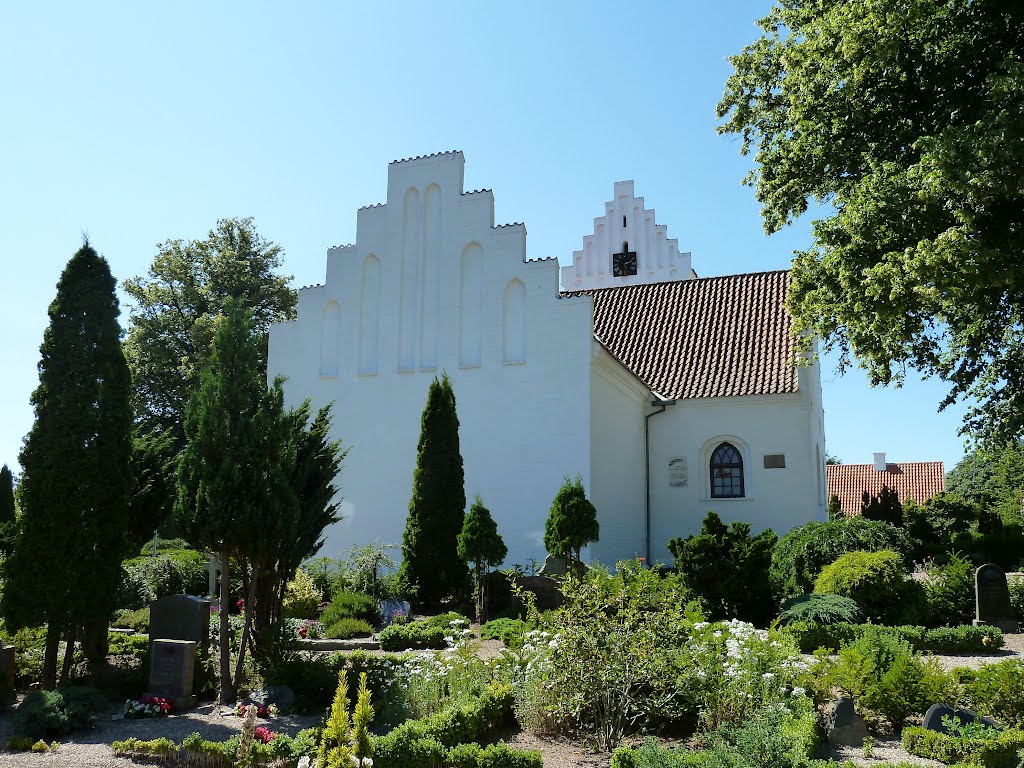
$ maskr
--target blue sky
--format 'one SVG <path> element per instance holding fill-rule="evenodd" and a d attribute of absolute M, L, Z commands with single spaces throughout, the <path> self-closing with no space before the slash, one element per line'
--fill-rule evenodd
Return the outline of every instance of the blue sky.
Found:
<path fill-rule="evenodd" d="M 4 370 L 0 383 L 0 462 L 15 465 L 22 438 L 32 424 L 29 396 L 37 382 L 38 349 L 58 276 L 86 231 L 119 280 L 144 273 L 163 239 L 202 237 L 221 216 L 253 216 L 261 233 L 285 248 L 285 270 L 301 285 L 322 281 L 327 246 L 354 241 L 357 207 L 384 201 L 389 160 L 452 149 L 466 153 L 466 189 L 493 188 L 497 222 L 525 221 L 529 258 L 555 256 L 567 264 L 611 196 L 614 180 L 631 179 L 702 276 L 786 268 L 793 250 L 809 245 L 809 220 L 768 238 L 763 233 L 753 192 L 739 183 L 749 166 L 735 138 L 716 135 L 715 107 L 730 69 L 726 58 L 757 38 L 756 20 L 771 7 L 768 1 L 738 0 L 730 3 L 355 3 L 5 4 L 0 11 L 0 316 Z M 935 411 L 946 388 L 939 382 L 911 382 L 902 390 L 872 390 L 858 370 L 836 379 L 826 359 L 823 380 L 828 450 L 848 463 L 870 462 L 872 451 L 885 450 L 891 460 L 944 460 L 949 469 L 964 453 L 957 431 L 963 408 Z"/>

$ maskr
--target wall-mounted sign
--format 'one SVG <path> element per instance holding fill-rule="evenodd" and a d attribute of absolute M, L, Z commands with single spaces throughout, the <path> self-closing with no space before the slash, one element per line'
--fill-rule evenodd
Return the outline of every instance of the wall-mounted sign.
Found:
<path fill-rule="evenodd" d="M 669 457 L 668 464 L 669 487 L 687 487 L 688 483 L 688 469 L 686 457 Z"/>

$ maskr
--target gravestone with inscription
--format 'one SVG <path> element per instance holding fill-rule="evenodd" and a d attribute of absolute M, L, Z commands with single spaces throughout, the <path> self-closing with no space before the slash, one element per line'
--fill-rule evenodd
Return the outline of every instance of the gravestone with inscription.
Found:
<path fill-rule="evenodd" d="M 975 626 L 984 625 L 995 626 L 1005 633 L 1019 633 L 1019 626 L 1011 605 L 1009 592 L 1005 572 L 997 565 L 989 563 L 981 566 L 976 571 L 976 618 L 973 622 Z"/>
<path fill-rule="evenodd" d="M 190 640 L 204 647 L 209 643 L 210 601 L 205 598 L 178 594 L 162 598 L 150 604 L 150 622 L 149 637 L 154 639 Z"/>
<path fill-rule="evenodd" d="M 386 627 L 390 624 L 395 617 L 400 615 L 407 618 L 410 617 L 410 605 L 407 601 L 395 599 L 386 599 L 379 602 L 379 608 L 382 619 L 382 625 Z"/>
<path fill-rule="evenodd" d="M 149 689 L 149 695 L 172 699 L 176 710 L 184 709 L 195 706 L 196 698 L 192 692 L 197 643 L 193 641 L 166 639 L 156 639 L 151 642 Z"/>

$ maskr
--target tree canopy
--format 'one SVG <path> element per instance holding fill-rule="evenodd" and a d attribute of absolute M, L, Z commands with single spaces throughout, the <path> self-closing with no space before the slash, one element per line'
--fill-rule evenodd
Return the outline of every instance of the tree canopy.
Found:
<path fill-rule="evenodd" d="M 273 322 L 294 318 L 298 295 L 290 285 L 291 277 L 276 274 L 281 265 L 282 248 L 258 234 L 252 218 L 219 220 L 205 239 L 189 241 L 179 239 L 162 242 L 146 276 L 130 278 L 123 287 L 134 302 L 125 349 L 133 377 L 135 414 L 147 431 L 170 432 L 179 450 L 183 439 L 182 426 L 189 397 L 199 384 L 201 374 L 208 361 L 218 317 L 224 314 L 228 300 L 239 300 L 250 312 L 257 339 L 257 371 L 266 376 L 268 328 Z"/>
<path fill-rule="evenodd" d="M 507 548 L 488 509 L 484 506 L 482 498 L 477 495 L 466 517 L 457 542 L 458 555 L 463 561 L 472 563 L 476 594 L 477 621 L 483 623 L 486 604 L 485 585 L 485 568 L 501 565 L 507 555 Z"/>
<path fill-rule="evenodd" d="M 8 542 L 13 533 L 16 517 L 16 508 L 14 494 L 14 482 L 13 475 L 6 464 L 0 470 L 0 554 L 9 555 L 9 547 Z"/>
<path fill-rule="evenodd" d="M 578 570 L 581 560 L 581 549 L 588 544 L 598 540 L 600 531 L 596 509 L 586 496 L 581 476 L 577 476 L 574 480 L 568 477 L 557 493 L 545 524 L 544 543 L 548 553 L 565 560 L 570 571 Z"/>
<path fill-rule="evenodd" d="M 40 351 L 39 384 L 31 398 L 36 417 L 20 456 L 23 473 L 20 498 L 23 513 L 10 557 L 5 562 L 3 612 L 9 627 L 48 625 L 42 678 L 44 688 L 53 688 L 56 682 L 57 649 L 61 640 L 82 639 L 85 627 L 102 622 L 103 638 L 120 575 L 120 562 L 125 553 L 130 494 L 133 486 L 130 464 L 132 420 L 129 371 L 121 347 L 115 281 L 105 260 L 87 242 L 71 259 L 60 277 Z M 65 675 L 71 658 L 68 654 L 64 665 Z"/>
<path fill-rule="evenodd" d="M 857 360 L 873 385 L 901 384 L 909 367 L 949 382 L 950 391 L 940 408 L 962 398 L 974 398 L 963 429 L 982 439 L 1002 441 L 1024 434 L 1024 212 L 1024 4 L 995 0 L 785 0 L 759 22 L 763 35 L 731 60 L 734 67 L 718 109 L 721 132 L 741 135 L 743 154 L 754 152 L 755 166 L 744 181 L 755 187 L 767 233 L 773 233 L 805 212 L 812 201 L 822 204 L 826 216 L 813 223 L 813 246 L 795 257 L 788 303 L 801 351 L 809 351 L 819 336 L 825 350 L 838 349 L 843 370 Z"/>

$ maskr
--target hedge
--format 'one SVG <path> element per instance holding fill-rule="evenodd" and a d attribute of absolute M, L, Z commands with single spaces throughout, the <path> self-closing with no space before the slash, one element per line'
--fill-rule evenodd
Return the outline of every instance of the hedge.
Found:
<path fill-rule="evenodd" d="M 986 768 L 1016 768 L 1018 764 L 1018 751 L 1024 749 L 1024 731 L 1011 729 L 1004 731 L 995 739 L 969 738 L 955 736 L 917 726 L 909 726 L 904 729 L 902 737 L 902 745 L 911 754 L 940 761 L 948 765 L 961 762 Z"/>
<path fill-rule="evenodd" d="M 958 627 L 941 627 L 932 629 L 911 625 L 891 627 L 869 624 L 842 624 L 824 625 L 811 622 L 794 622 L 781 629 L 793 636 L 803 653 L 810 653 L 821 647 L 835 651 L 860 637 L 868 627 L 880 629 L 910 643 L 914 650 L 946 654 L 972 653 L 994 653 L 1003 646 L 1003 636 L 1001 631 L 996 627 L 963 625 Z"/>
<path fill-rule="evenodd" d="M 398 651 L 414 649 L 442 649 L 446 647 L 445 637 L 452 635 L 452 627 L 434 626 L 424 621 L 416 621 L 408 624 L 391 624 L 379 633 L 378 637 L 382 650 L 389 651 Z"/>

